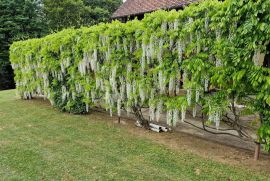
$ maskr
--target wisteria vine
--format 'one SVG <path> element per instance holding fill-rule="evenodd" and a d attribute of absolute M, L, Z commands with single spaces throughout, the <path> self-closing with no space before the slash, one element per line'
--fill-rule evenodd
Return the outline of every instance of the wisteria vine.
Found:
<path fill-rule="evenodd" d="M 257 30 L 261 37 L 254 37 L 245 25 L 251 20 L 243 14 L 232 13 L 242 8 L 246 10 L 244 6 L 262 8 L 260 13 L 264 16 L 257 20 L 269 27 L 269 15 L 265 9 L 270 6 L 267 1 L 253 2 L 230 0 L 223 2 L 210 0 L 194 4 L 181 11 L 159 11 L 146 15 L 142 21 L 135 20 L 124 23 L 116 21 L 87 28 L 75 29 L 68 29 L 43 38 L 17 42 L 12 45 L 10 51 L 10 56 L 15 75 L 16 84 L 19 95 L 24 99 L 30 99 L 34 96 L 41 95 L 50 100 L 51 104 L 65 111 L 76 113 L 90 112 L 93 107 L 99 106 L 109 111 L 112 116 L 114 112 L 120 117 L 124 109 L 129 114 L 135 113 L 143 108 L 149 108 L 149 121 L 160 121 L 162 113 L 167 112 L 167 125 L 176 126 L 178 122 L 185 122 L 187 112 L 190 108 L 194 118 L 202 114 L 202 120 L 206 119 L 215 125 L 218 130 L 224 117 L 231 109 L 236 117 L 232 126 L 238 125 L 239 136 L 247 136 L 239 125 L 237 112 L 230 102 L 245 101 L 249 98 L 256 99 L 245 103 L 256 113 L 260 113 L 262 127 L 268 131 L 270 124 L 269 111 L 265 113 L 265 107 L 269 108 L 270 99 L 269 88 L 269 71 L 259 65 L 258 59 L 259 53 L 267 52 L 265 43 L 270 41 L 266 28 Z M 264 131 L 259 132 L 260 140 L 263 144 L 270 145 L 269 135 Z M 263 79 L 259 81 L 257 77 L 250 77 L 249 71 L 257 72 L 257 76 L 264 75 Z M 246 92 L 235 85 L 246 87 L 242 81 L 252 84 Z M 245 38 L 246 42 L 242 42 L 239 37 Z M 243 25 L 236 23 L 242 21 Z M 258 105 L 264 104 L 263 108 Z M 258 88 L 264 86 L 263 90 Z"/>

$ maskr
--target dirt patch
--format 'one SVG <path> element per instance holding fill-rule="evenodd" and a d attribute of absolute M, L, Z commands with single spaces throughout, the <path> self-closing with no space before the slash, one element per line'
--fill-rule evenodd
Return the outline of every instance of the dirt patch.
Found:
<path fill-rule="evenodd" d="M 12 144 L 14 142 L 10 141 L 3 140 L 1 141 L 0 142 L 0 146 L 3 146 Z"/>
<path fill-rule="evenodd" d="M 0 115 L 3 116 L 5 115 L 5 113 L 0 111 Z"/>
<path fill-rule="evenodd" d="M 254 152 L 249 150 L 242 149 L 220 144 L 218 143 L 207 140 L 185 133 L 180 132 L 162 133 L 157 133 L 136 127 L 133 120 L 129 120 L 125 119 L 126 124 L 125 126 L 129 132 L 133 135 L 148 139 L 153 141 L 159 144 L 165 145 L 172 149 L 180 151 L 187 151 L 202 157 L 231 165 L 236 166 L 243 166 L 247 168 L 259 171 L 270 173 L 270 156 L 265 154 L 261 154 L 260 160 L 256 162 L 253 160 L 253 156 Z"/>
<path fill-rule="evenodd" d="M 113 123 L 115 123 L 123 125 L 127 125 L 128 124 L 127 121 L 123 120 L 120 121 L 120 122 L 117 120 L 113 120 Z"/>
<path fill-rule="evenodd" d="M 89 115 L 90 118 L 99 117 L 99 118 L 103 117 L 103 120 L 108 120 L 115 125 L 124 128 L 132 135 L 150 140 L 158 144 L 164 145 L 171 149 L 178 151 L 186 151 L 202 157 L 216 161 L 222 163 L 228 164 L 234 166 L 239 166 L 257 171 L 266 173 L 270 174 L 270 155 L 268 154 L 262 153 L 259 161 L 255 162 L 253 159 L 254 153 L 252 150 L 243 149 L 222 144 L 195 136 L 191 134 L 181 132 L 157 133 L 151 131 L 136 127 L 134 123 L 136 122 L 132 119 L 122 118 L 120 124 L 118 124 L 118 118 L 116 117 L 111 118 L 107 113 L 96 112 Z"/>

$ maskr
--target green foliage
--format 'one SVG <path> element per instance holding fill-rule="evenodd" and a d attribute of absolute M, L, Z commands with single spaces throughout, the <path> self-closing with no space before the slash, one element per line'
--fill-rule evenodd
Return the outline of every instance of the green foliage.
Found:
<path fill-rule="evenodd" d="M 10 44 L 15 41 L 23 40 L 31 38 L 41 37 L 47 34 L 51 31 L 58 31 L 70 27 L 76 27 L 87 26 L 102 22 L 108 21 L 113 11 L 121 4 L 121 0 L 101 0 L 92 1 L 84 0 L 86 1 L 78 0 L 62 0 L 60 1 L 50 0 L 0 0 L 0 89 L 7 89 L 14 88 L 13 72 L 10 65 L 8 52 Z"/>
<path fill-rule="evenodd" d="M 46 32 L 45 24 L 41 15 L 41 11 L 40 2 L 37 0 L 30 0 L 32 1 L 26 0 L 0 0 L 0 90 L 5 89 L 14 88 L 13 73 L 9 60 L 8 52 L 10 44 L 14 41 L 26 39 L 35 37 L 39 37 Z"/>
<path fill-rule="evenodd" d="M 112 112 L 116 110 L 120 117 L 122 108 L 126 108 L 127 112 L 132 112 L 132 107 L 149 107 L 150 119 L 158 121 L 162 111 L 167 110 L 167 124 L 174 126 L 180 119 L 180 111 L 182 122 L 185 118 L 185 112 L 188 107 L 193 108 L 193 115 L 196 116 L 197 105 L 204 107 L 202 111 L 208 115 L 208 120 L 214 122 L 218 128 L 223 116 L 230 108 L 238 119 L 233 105 L 238 101 L 244 102 L 253 110 L 261 116 L 262 127 L 259 134 L 262 143 L 269 145 L 267 131 L 270 120 L 269 114 L 270 86 L 270 70 L 260 66 L 252 59 L 257 52 L 266 52 L 266 46 L 270 38 L 266 28 L 270 23 L 268 9 L 270 5 L 268 1 L 251 2 L 231 0 L 223 2 L 213 1 L 207 1 L 192 5 L 181 11 L 159 11 L 149 14 L 141 21 L 134 20 L 125 24 L 117 21 L 105 24 L 100 24 L 89 28 L 69 29 L 43 38 L 14 43 L 10 49 L 11 59 L 16 76 L 17 88 L 20 95 L 26 99 L 31 98 L 34 94 L 43 95 L 50 100 L 52 104 L 65 111 L 81 113 L 89 111 L 90 106 L 100 106 Z M 181 95 L 180 89 L 185 89 L 186 96 Z"/>
<path fill-rule="evenodd" d="M 77 28 L 83 26 L 87 26 L 96 24 L 100 22 L 104 22 L 108 21 L 112 13 L 121 5 L 121 0 L 101 0 L 103 1 L 97 0 L 93 1 L 85 0 L 63 0 L 59 1 L 51 0 L 44 0 L 44 10 L 49 29 L 53 31 L 58 31 L 70 27 L 75 27 Z"/>
<path fill-rule="evenodd" d="M 44 8 L 49 27 L 54 30 L 60 30 L 67 27 L 71 27 L 73 26 L 78 27 L 80 26 L 82 22 L 81 15 L 85 13 L 81 13 L 86 10 L 85 9 L 83 2 L 80 0 L 68 0 L 60 1 L 48 0 L 44 0 Z"/>
<path fill-rule="evenodd" d="M 264 146 L 265 150 L 268 150 L 269 152 L 270 148 L 270 125 L 265 123 L 266 124 L 263 124 L 260 128 L 258 132 L 260 139 L 259 141 L 263 143 L 265 143 Z"/>

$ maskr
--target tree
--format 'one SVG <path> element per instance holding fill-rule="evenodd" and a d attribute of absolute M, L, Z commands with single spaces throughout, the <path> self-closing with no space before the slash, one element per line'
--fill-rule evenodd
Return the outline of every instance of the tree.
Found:
<path fill-rule="evenodd" d="M 48 25 L 51 30 L 53 30 L 57 31 L 67 27 L 71 27 L 73 26 L 78 27 L 82 24 L 82 20 L 81 17 L 85 10 L 85 6 L 81 0 L 65 0 L 61 1 L 49 0 L 44 0 L 44 8 Z"/>
<path fill-rule="evenodd" d="M 108 21 L 112 13 L 119 7 L 122 2 L 122 0 L 84 0 L 85 5 L 91 8 L 90 15 L 91 15 L 91 19 L 95 21 L 100 22 Z"/>
<path fill-rule="evenodd" d="M 5 89 L 14 88 L 13 73 L 9 60 L 9 55 L 8 51 L 10 45 L 13 41 L 22 40 L 35 37 L 40 37 L 46 33 L 47 29 L 44 23 L 44 19 L 41 2 L 38 0 L 0 0 L 0 90 Z"/>
<path fill-rule="evenodd" d="M 82 0 L 65 0 L 61 1 L 49 0 L 44 0 L 44 7 L 48 25 L 50 29 L 54 31 L 58 31 L 70 27 L 75 27 L 77 28 L 81 26 L 87 26 L 95 24 L 102 22 L 108 21 L 113 11 L 121 4 L 121 0 L 104 0 L 100 1 L 94 0 L 96 1 Z"/>

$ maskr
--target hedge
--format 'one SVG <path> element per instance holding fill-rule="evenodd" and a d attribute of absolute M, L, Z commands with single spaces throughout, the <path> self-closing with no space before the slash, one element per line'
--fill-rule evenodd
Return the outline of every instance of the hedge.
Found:
<path fill-rule="evenodd" d="M 270 2 L 265 0 L 252 1 L 244 0 L 228 0 L 224 2 L 210 0 L 193 4 L 181 11 L 159 11 L 147 14 L 142 21 L 135 20 L 124 23 L 118 21 L 77 29 L 68 29 L 42 38 L 16 42 L 10 47 L 10 57 L 16 77 L 15 78 L 18 92 L 23 99 L 29 99 L 36 95 L 44 95 L 56 108 L 73 113 L 85 113 L 90 111 L 92 107 L 99 106 L 110 111 L 111 116 L 115 111 L 121 117 L 121 110 L 125 109 L 128 113 L 134 113 L 142 120 L 140 112 L 142 108 L 149 108 L 150 121 L 159 121 L 163 111 L 167 111 L 167 125 L 174 126 L 180 121 L 185 121 L 186 111 L 191 108 L 194 117 L 202 115 L 202 122 L 204 126 L 214 124 L 218 130 L 221 123 L 229 123 L 238 133 L 241 138 L 250 138 L 243 130 L 239 121 L 242 114 L 249 111 L 260 115 L 259 124 L 258 139 L 269 151 L 270 139 L 270 70 L 259 65 L 257 56 L 267 52 L 267 45 L 270 39 Z M 241 111 L 236 109 L 236 103 L 242 103 L 246 107 Z M 232 114 L 232 118 L 228 119 L 228 111 Z"/>

